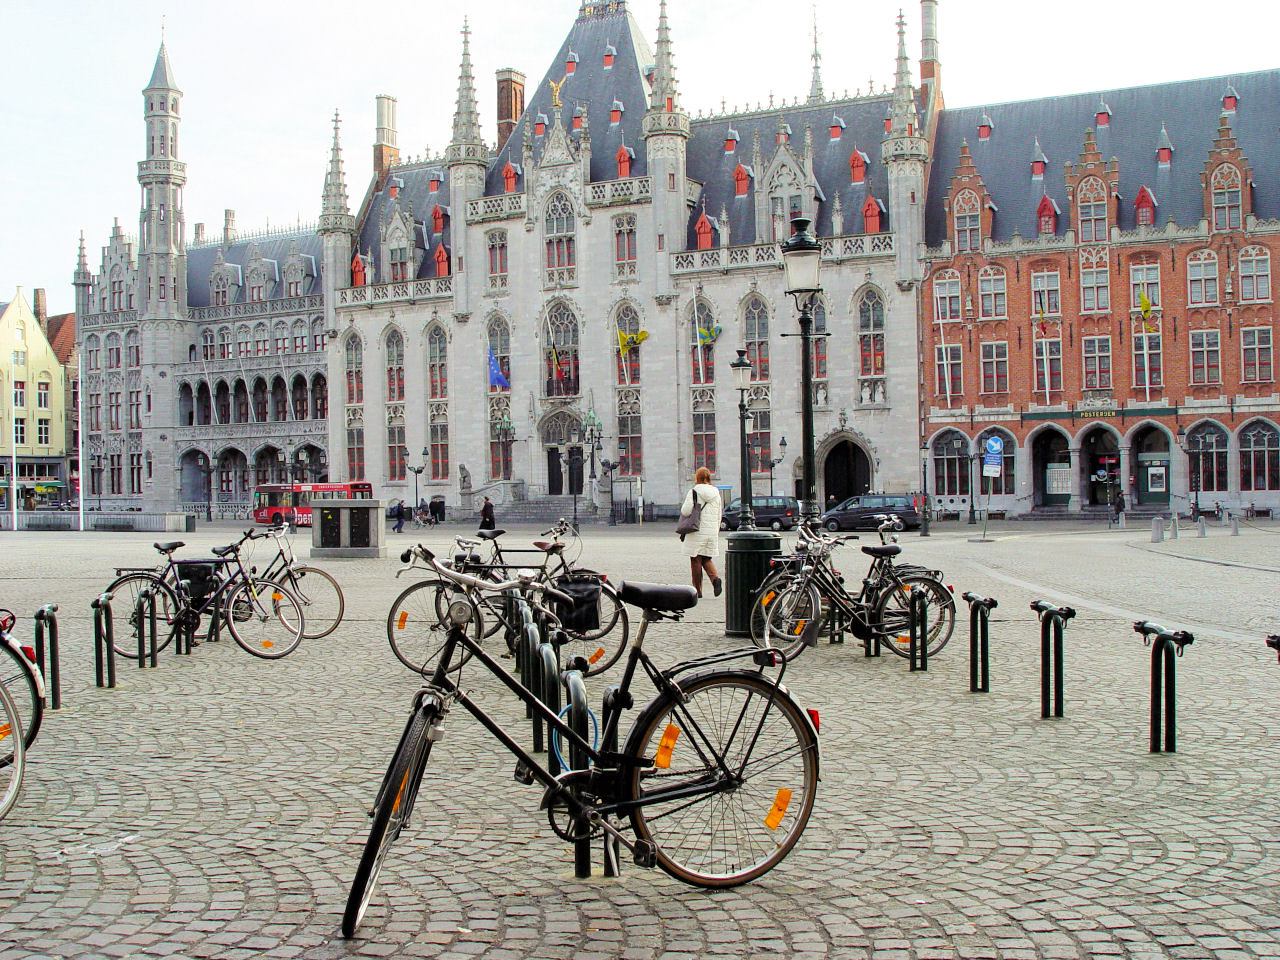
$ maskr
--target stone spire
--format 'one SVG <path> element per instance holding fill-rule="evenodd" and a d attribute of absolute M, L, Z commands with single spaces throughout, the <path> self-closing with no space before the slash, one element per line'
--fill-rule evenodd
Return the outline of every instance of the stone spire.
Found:
<path fill-rule="evenodd" d="M 905 20 L 900 12 L 897 20 L 898 38 L 898 46 L 896 62 L 895 84 L 892 96 L 890 115 L 891 122 L 889 136 L 909 136 L 915 134 L 918 121 L 915 100 L 914 89 L 911 82 L 910 63 L 907 55 L 905 37 Z"/>
<path fill-rule="evenodd" d="M 812 104 L 820 103 L 825 99 L 820 72 L 820 63 L 821 57 L 818 46 L 818 36 L 815 5 L 813 16 L 814 16 L 813 35 L 814 44 L 811 56 L 813 62 L 811 86 L 807 103 Z"/>
<path fill-rule="evenodd" d="M 79 237 L 79 246 L 77 266 L 75 273 L 77 277 L 89 274 L 83 229 Z"/>
<path fill-rule="evenodd" d="M 655 65 L 650 106 L 651 110 L 673 112 L 678 109 L 679 105 L 668 18 L 666 0 L 660 0 L 660 15 L 655 56 Z M 667 107 L 667 100 L 671 100 L 671 108 Z"/>
<path fill-rule="evenodd" d="M 453 163 L 478 160 L 483 161 L 488 153 L 480 131 L 478 107 L 474 85 L 469 46 L 470 31 L 468 22 L 465 18 L 462 32 L 463 44 L 452 138 L 445 155 L 446 163 Z"/>
<path fill-rule="evenodd" d="M 168 58 L 165 44 L 162 39 L 151 78 L 146 90 L 177 90 L 176 82 L 173 76 L 173 72 Z"/>
<path fill-rule="evenodd" d="M 318 229 L 319 233 L 336 232 L 354 232 L 354 218 L 350 215 L 345 180 L 340 142 L 340 114 L 335 110 L 333 121 L 334 132 L 329 167 L 326 174 Z"/>

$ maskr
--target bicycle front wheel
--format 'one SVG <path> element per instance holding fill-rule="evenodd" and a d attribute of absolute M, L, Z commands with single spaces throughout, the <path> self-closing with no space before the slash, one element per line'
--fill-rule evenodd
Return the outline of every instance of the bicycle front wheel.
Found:
<path fill-rule="evenodd" d="M 288 586 L 303 607 L 305 619 L 304 639 L 319 639 L 332 633 L 341 622 L 345 607 L 345 600 L 340 586 L 332 576 L 323 570 L 308 566 L 301 566 L 290 570 L 286 577 Z"/>
<path fill-rule="evenodd" d="M 910 595 L 912 587 L 921 587 L 927 591 L 927 656 L 935 656 L 946 644 L 954 631 L 956 610 L 954 598 L 943 584 L 932 578 L 921 576 L 901 577 L 898 582 L 886 588 L 876 600 L 873 612 L 873 623 L 882 633 L 884 645 L 903 658 L 910 657 Z"/>
<path fill-rule="evenodd" d="M 8 752 L 9 760 L 0 771 L 0 821 L 4 818 L 16 803 L 21 789 L 25 768 L 24 732 L 21 718 L 13 697 L 5 687 L 0 686 L 0 752 Z"/>
<path fill-rule="evenodd" d="M 355 875 L 344 912 L 342 930 L 344 938 L 351 938 L 364 918 L 382 866 L 390 847 L 404 827 L 430 753 L 431 743 L 427 735 L 434 717 L 432 710 L 425 708 L 416 710 L 392 760 L 374 805 L 372 826 Z"/>
<path fill-rule="evenodd" d="M 637 720 L 624 751 L 637 764 L 630 780 L 631 823 L 637 838 L 654 843 L 658 865 L 684 883 L 710 888 L 731 887 L 755 880 L 780 862 L 798 842 L 813 809 L 818 775 L 818 742 L 812 726 L 791 697 L 757 673 L 707 673 L 681 682 L 683 701 L 664 696 L 653 702 Z"/>
<path fill-rule="evenodd" d="M 280 584 L 259 577 L 250 577 L 240 582 L 233 590 L 227 602 L 227 624 L 235 642 L 250 654 L 267 659 L 279 659 L 291 653 L 301 642 L 305 625 L 302 607 L 293 594 Z"/>
<path fill-rule="evenodd" d="M 173 622 L 180 605 L 177 595 L 172 586 L 155 574 L 139 572 L 124 575 L 112 582 L 105 591 L 113 595 L 112 608 L 118 626 L 123 619 L 129 626 L 128 630 L 117 628 L 113 635 L 113 646 L 117 655 L 137 660 L 137 632 L 140 626 L 136 622 L 138 598 L 143 589 L 151 589 L 155 594 L 158 650 L 163 650 L 173 637 L 168 628 Z M 141 624 L 141 628 L 149 629 L 148 623 Z"/>
<path fill-rule="evenodd" d="M 446 643 L 449 630 L 443 618 L 452 599 L 466 596 L 465 591 L 456 583 L 440 578 L 432 578 L 410 586 L 397 597 L 389 613 L 386 626 L 389 643 L 396 657 L 408 668 L 418 673 L 427 673 L 432 670 Z M 482 617 L 477 616 L 469 626 L 470 635 L 478 644 L 481 640 L 484 628 Z M 453 666 L 460 666 L 470 658 L 470 651 L 460 648 L 455 652 Z"/>
<path fill-rule="evenodd" d="M 750 637 L 754 645 L 762 648 L 769 645 L 767 641 L 766 622 L 773 603 L 782 592 L 794 579 L 796 575 L 790 571 L 777 570 L 767 575 L 757 590 L 757 594 L 750 611 L 749 622 Z"/>
<path fill-rule="evenodd" d="M 44 705 L 36 679 L 36 667 L 23 654 L 4 643 L 0 643 L 0 684 L 12 698 L 19 722 L 13 729 L 22 731 L 22 746 L 29 748 L 34 741 L 42 722 Z M 0 768 L 13 763 L 15 754 L 13 741 L 0 740 Z"/>
<path fill-rule="evenodd" d="M 780 591 L 769 606 L 765 624 L 765 634 L 768 645 L 778 650 L 788 662 L 805 650 L 805 645 L 800 639 L 806 628 L 814 620 L 823 618 L 822 602 L 817 586 L 802 580 L 796 580 Z"/>

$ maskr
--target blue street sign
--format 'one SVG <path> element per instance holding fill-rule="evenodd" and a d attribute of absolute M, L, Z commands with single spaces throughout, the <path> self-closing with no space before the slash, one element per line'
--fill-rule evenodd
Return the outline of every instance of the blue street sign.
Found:
<path fill-rule="evenodd" d="M 982 475 L 988 477 L 997 477 L 1001 476 L 1004 443 L 1002 438 L 998 435 L 991 435 L 986 439 L 983 460 L 983 468 Z"/>

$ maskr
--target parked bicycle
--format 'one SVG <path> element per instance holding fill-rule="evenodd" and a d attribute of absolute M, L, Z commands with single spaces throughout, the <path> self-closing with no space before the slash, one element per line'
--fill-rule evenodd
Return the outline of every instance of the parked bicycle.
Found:
<path fill-rule="evenodd" d="M 774 651 L 742 647 L 659 670 L 642 649 L 650 622 L 679 619 L 698 601 L 691 587 L 638 583 L 620 583 L 620 598 L 644 611 L 621 681 L 601 721 L 601 748 L 593 747 L 505 669 L 475 640 L 472 625 L 479 614 L 469 591 L 498 593 L 512 590 L 564 600 L 555 587 L 527 573 L 495 583 L 448 568 L 421 545 L 404 557 L 406 564 L 418 559 L 460 587 L 440 628 L 446 634 L 438 656 L 422 670 L 427 684 L 414 696 L 412 710 L 371 810 L 373 823 L 347 901 L 341 930 L 350 938 L 363 919 L 389 848 L 407 826 L 433 745 L 444 736 L 443 720 L 459 704 L 517 758 L 516 779 L 545 787 L 541 805 L 558 837 L 573 840 L 606 834 L 627 848 L 639 866 L 659 867 L 683 882 L 708 888 L 731 887 L 754 880 L 779 863 L 798 842 L 813 808 L 819 770 L 817 713 L 800 709 L 780 681 L 787 665 Z M 587 756 L 589 766 L 554 776 L 460 687 L 463 653 L 502 682 L 561 739 Z M 622 710 L 633 702 L 629 687 L 640 669 L 655 687 L 655 696 L 640 710 L 620 750 L 616 747 Z M 540 613 L 554 622 L 554 612 L 535 601 Z M 721 665 L 750 660 L 756 669 Z M 586 662 L 575 656 L 569 667 L 581 671 Z M 627 818 L 633 838 L 623 835 L 622 819 Z M 817 631 L 809 629 L 803 639 L 813 643 Z M 778 664 L 777 677 L 765 672 Z"/>
<path fill-rule="evenodd" d="M 30 748 L 41 728 L 45 706 L 46 693 L 43 676 L 35 661 L 34 648 L 22 646 L 12 632 L 18 619 L 12 611 L 0 608 L 0 683 L 11 696 L 20 724 L 12 729 L 22 731 L 22 746 Z M 12 741 L 0 740 L 0 768 L 15 762 L 15 750 Z"/>

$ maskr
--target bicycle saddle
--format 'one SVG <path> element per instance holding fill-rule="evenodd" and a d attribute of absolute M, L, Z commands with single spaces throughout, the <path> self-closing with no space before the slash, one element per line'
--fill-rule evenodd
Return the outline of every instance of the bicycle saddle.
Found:
<path fill-rule="evenodd" d="M 698 596 L 691 586 L 624 581 L 618 584 L 618 595 L 622 601 L 646 610 L 665 612 L 681 611 L 696 606 Z"/>
<path fill-rule="evenodd" d="M 211 552 L 218 557 L 226 557 L 235 552 L 236 546 L 234 544 L 221 547 L 215 547 L 211 549 Z"/>
<path fill-rule="evenodd" d="M 482 539 L 489 540 L 495 540 L 506 532 L 505 529 L 497 529 L 478 530 L 476 536 Z"/>
<path fill-rule="evenodd" d="M 163 554 L 170 554 L 177 549 L 185 546 L 185 542 L 179 541 L 171 542 L 157 542 L 152 545 Z"/>
<path fill-rule="evenodd" d="M 556 541 L 557 542 L 541 540 L 533 543 L 534 547 L 550 554 L 556 554 L 562 552 L 566 544 Z"/>
<path fill-rule="evenodd" d="M 873 545 L 861 547 L 862 552 L 867 555 L 878 558 L 884 558 L 896 556 L 901 553 L 901 546 L 896 544 L 885 544 L 883 545 Z"/>

